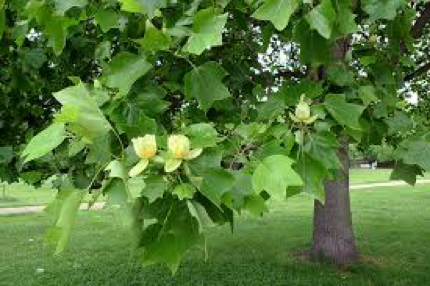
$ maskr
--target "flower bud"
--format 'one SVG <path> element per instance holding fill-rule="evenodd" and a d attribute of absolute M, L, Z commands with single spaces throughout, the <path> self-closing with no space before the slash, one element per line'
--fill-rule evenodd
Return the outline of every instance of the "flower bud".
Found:
<path fill-rule="evenodd" d="M 157 147 L 155 135 L 145 135 L 144 137 L 140 137 L 133 139 L 132 140 L 133 146 L 136 153 L 139 158 L 147 160 L 151 158 L 155 155 L 157 151 Z"/>
<path fill-rule="evenodd" d="M 175 159 L 186 159 L 190 151 L 190 142 L 189 140 L 186 136 L 182 135 L 171 135 L 168 139 L 168 146 L 169 150 Z"/>

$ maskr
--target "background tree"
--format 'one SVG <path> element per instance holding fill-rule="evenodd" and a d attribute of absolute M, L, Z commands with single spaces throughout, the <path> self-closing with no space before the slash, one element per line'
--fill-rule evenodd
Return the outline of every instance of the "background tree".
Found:
<path fill-rule="evenodd" d="M 166 1 L 111 0 L 97 1 L 32 0 L 25 4 L 20 1 L 1 2 L 1 23 L 6 36 L 20 32 L 12 41 L 5 40 L 9 51 L 26 49 L 18 39 L 35 32 L 35 41 L 43 50 L 50 70 L 59 70 L 59 81 L 70 75 L 74 85 L 53 93 L 60 106 L 55 109 L 54 123 L 32 139 L 23 152 L 24 163 L 54 155 L 62 158 L 60 193 L 49 209 L 55 218 L 47 239 L 56 243 L 58 253 L 65 248 L 79 204 L 87 191 L 108 196 L 108 204 L 120 206 L 119 213 L 135 238 L 136 246 L 144 249 L 144 264 L 165 263 L 175 272 L 183 254 L 195 244 L 205 245 L 204 230 L 214 224 L 233 223 L 234 214 L 245 210 L 258 215 L 267 211 L 266 200 L 306 193 L 316 198 L 312 257 L 328 259 L 339 264 L 348 264 L 357 258 L 350 213 L 348 143 L 355 143 L 361 146 L 387 144 L 394 145 L 397 164 L 392 176 L 414 183 L 417 176 L 430 169 L 428 123 L 418 109 L 403 102 L 408 90 L 417 90 L 417 84 L 405 85 L 405 79 L 415 81 L 426 72 L 423 53 L 428 47 L 426 40 L 415 43 L 414 39 L 428 32 L 428 5 L 423 1 L 330 0 L 314 1 L 284 0 L 249 1 Z M 64 57 L 68 72 L 63 74 L 57 62 Z M 137 199 L 130 196 L 137 190 L 140 194 Z"/>

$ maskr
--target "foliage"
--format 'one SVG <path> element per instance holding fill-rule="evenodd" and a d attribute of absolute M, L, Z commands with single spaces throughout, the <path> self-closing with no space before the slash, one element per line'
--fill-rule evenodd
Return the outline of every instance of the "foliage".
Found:
<path fill-rule="evenodd" d="M 27 163 L 34 159 L 46 163 L 42 174 L 53 172 L 66 175 L 58 183 L 61 192 L 50 208 L 54 218 L 47 241 L 57 243 L 57 253 L 64 248 L 84 194 L 92 191 L 95 200 L 102 194 L 121 217 L 137 248 L 142 248 L 144 265 L 163 263 L 175 272 L 184 253 L 195 245 L 206 246 L 205 232 L 210 226 L 230 223 L 232 230 L 234 214 L 246 211 L 259 215 L 267 210 L 266 201 L 275 196 L 286 197 L 302 192 L 322 200 L 324 180 L 336 177 L 340 165 L 335 153 L 347 138 L 361 146 L 378 145 L 385 141 L 396 147 L 395 158 L 406 180 L 430 169 L 428 124 L 416 110 L 404 103 L 404 95 L 396 93 L 405 85 L 405 74 L 417 65 L 407 54 L 418 50 L 410 33 L 415 14 L 425 6 L 424 2 L 412 3 L 397 0 L 352 2 L 344 0 L 300 1 L 271 0 L 261 1 L 196 0 L 170 1 L 105 0 L 101 1 L 30 0 L 25 5 L 19 1 L 2 2 L 0 9 L 5 16 L 1 58 L 11 62 L 1 76 L 8 80 L 0 88 L 8 96 L 5 105 L 25 97 L 27 91 L 15 82 L 24 66 L 18 63 L 23 56 L 32 72 L 23 73 L 27 83 L 35 76 L 37 88 L 31 89 L 31 97 L 44 115 L 40 124 L 50 126 L 32 139 L 21 154 L 23 159 L 17 164 Z M 265 64 L 259 58 L 270 46 L 298 48 L 299 53 L 291 78 L 283 76 L 276 62 Z M 149 135 L 155 136 L 157 156 L 138 156 L 131 140 Z M 45 69 L 58 74 L 59 83 L 36 75 Z M 24 128 L 20 125 L 8 129 L 13 135 Z M 55 102 L 44 98 L 54 89 Z M 134 188 L 141 192 L 136 200 L 130 194 Z M 47 118 L 53 109 L 55 113 L 52 126 Z M 19 90 L 20 97 L 11 97 L 15 89 Z M 66 76 L 74 85 L 65 87 Z M 288 116 L 294 109 L 296 121 Z"/>

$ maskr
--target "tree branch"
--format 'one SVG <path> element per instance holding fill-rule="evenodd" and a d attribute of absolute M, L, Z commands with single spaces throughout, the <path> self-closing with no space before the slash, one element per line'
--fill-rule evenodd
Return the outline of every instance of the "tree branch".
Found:
<path fill-rule="evenodd" d="M 425 3 L 425 7 L 420 16 L 416 21 L 411 30 L 412 37 L 415 39 L 419 38 L 422 34 L 425 27 L 428 22 L 430 22 L 430 2 Z"/>
<path fill-rule="evenodd" d="M 424 74 L 428 71 L 430 70 L 430 62 L 427 63 L 419 68 L 413 72 L 407 75 L 404 79 L 404 81 L 409 81 Z"/>

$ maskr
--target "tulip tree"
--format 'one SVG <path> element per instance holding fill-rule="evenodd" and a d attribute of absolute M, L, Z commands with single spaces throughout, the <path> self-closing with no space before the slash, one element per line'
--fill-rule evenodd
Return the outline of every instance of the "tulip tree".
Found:
<path fill-rule="evenodd" d="M 0 0 L 0 35 L 7 37 L 10 47 L 23 50 L 30 33 L 49 50 L 51 69 L 56 70 L 56 60 L 66 54 L 75 55 L 88 50 L 93 53 L 85 75 L 67 74 L 73 84 L 52 94 L 59 105 L 50 125 L 31 140 L 21 154 L 24 163 L 60 154 L 65 162 L 58 170 L 62 175 L 58 196 L 48 208 L 54 219 L 46 241 L 54 244 L 56 253 L 64 250 L 71 235 L 78 208 L 87 193 L 92 193 L 92 204 L 103 195 L 107 198 L 107 206 L 118 215 L 134 240 L 135 247 L 143 249 L 143 265 L 163 263 L 175 273 L 186 251 L 195 246 L 206 247 L 205 234 L 208 228 L 227 223 L 234 229 L 234 217 L 245 212 L 259 216 L 270 210 L 266 202 L 272 199 L 285 199 L 302 192 L 315 199 L 314 233 L 311 257 L 328 259 L 339 264 L 352 263 L 357 257 L 350 210 L 348 144 L 355 143 L 362 147 L 384 143 L 395 146 L 396 166 L 391 177 L 414 184 L 417 177 L 430 170 L 430 137 L 428 120 L 405 100 L 404 84 L 426 74 L 429 64 L 421 61 L 418 39 L 429 32 L 430 5 L 424 1 L 384 0 L 231 0 L 103 0 L 99 1 L 81 0 Z M 70 57 L 72 66 L 81 62 L 81 57 Z M 288 61 L 271 60 L 274 53 Z"/>

